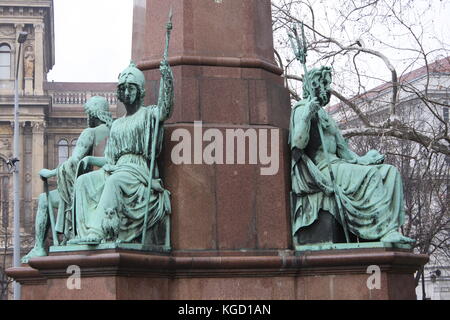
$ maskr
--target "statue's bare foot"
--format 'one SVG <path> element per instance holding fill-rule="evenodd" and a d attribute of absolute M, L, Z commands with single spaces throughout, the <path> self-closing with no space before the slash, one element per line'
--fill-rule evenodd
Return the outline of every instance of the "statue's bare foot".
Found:
<path fill-rule="evenodd" d="M 47 256 L 47 252 L 46 252 L 45 248 L 38 246 L 40 247 L 34 247 L 28 254 L 24 256 L 21 260 L 22 263 L 28 263 L 31 258 L 38 257 Z"/>
<path fill-rule="evenodd" d="M 67 245 L 71 245 L 80 244 L 78 243 L 80 239 L 79 237 L 74 237 L 76 238 L 73 238 L 67 241 Z"/>
<path fill-rule="evenodd" d="M 97 245 L 101 243 L 102 242 L 102 238 L 97 235 L 91 234 L 93 235 L 89 235 L 83 238 L 80 238 L 78 242 L 79 244 L 86 245 Z"/>
<path fill-rule="evenodd" d="M 400 232 L 396 231 L 392 231 L 387 234 L 380 239 L 381 242 L 394 243 L 412 244 L 415 243 L 415 240 L 408 237 L 402 235 Z"/>
<path fill-rule="evenodd" d="M 102 241 L 102 239 L 98 236 L 93 234 L 85 237 L 79 237 L 72 239 L 67 242 L 67 244 L 78 245 L 96 245 L 101 243 Z"/>

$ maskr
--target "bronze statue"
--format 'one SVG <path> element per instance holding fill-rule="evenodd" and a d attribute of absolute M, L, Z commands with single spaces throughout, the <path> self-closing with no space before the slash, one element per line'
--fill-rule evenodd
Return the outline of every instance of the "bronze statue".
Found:
<path fill-rule="evenodd" d="M 298 59 L 302 62 L 305 72 L 303 88 L 303 99 L 295 104 L 292 110 L 290 128 L 290 143 L 293 157 L 291 169 L 293 206 L 292 211 L 292 232 L 295 241 L 302 230 L 317 221 L 320 210 L 328 212 L 341 224 L 345 234 L 346 242 L 350 242 L 350 233 L 361 239 L 393 243 L 411 243 L 415 241 L 402 235 L 398 230 L 404 221 L 403 189 L 400 174 L 394 166 L 382 164 L 385 158 L 377 151 L 372 149 L 364 156 L 360 157 L 350 150 L 337 125 L 324 109 L 330 100 L 331 68 L 327 67 L 315 68 L 310 71 L 306 70 L 306 42 L 303 34 L 303 43 L 297 38 L 297 47 L 293 44 Z"/>
<path fill-rule="evenodd" d="M 108 138 L 110 129 L 112 122 L 112 117 L 109 111 L 109 105 L 107 101 L 104 97 L 94 96 L 83 106 L 88 118 L 88 128 L 84 129 L 77 140 L 76 146 L 71 156 L 54 170 L 42 169 L 39 174 L 44 181 L 46 192 L 39 196 L 38 206 L 35 224 L 35 243 L 34 247 L 27 255 L 22 258 L 22 263 L 27 263 L 30 258 L 48 255 L 45 246 L 45 240 L 49 229 L 52 228 L 53 239 L 54 243 L 58 244 L 57 233 L 63 234 L 63 244 L 73 236 L 73 228 L 71 216 L 73 201 L 73 189 L 76 177 L 81 173 L 79 166 L 86 158 L 98 154 L 103 154 L 104 141 Z M 48 192 L 47 179 L 57 176 L 57 189 Z M 56 225 L 53 220 L 53 207 L 58 210 Z"/>

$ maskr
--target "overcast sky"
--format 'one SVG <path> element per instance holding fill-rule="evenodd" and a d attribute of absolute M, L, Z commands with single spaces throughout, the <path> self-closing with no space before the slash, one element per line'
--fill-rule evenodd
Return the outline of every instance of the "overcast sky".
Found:
<path fill-rule="evenodd" d="M 48 81 L 99 82 L 115 82 L 119 73 L 128 66 L 131 56 L 132 21 L 133 11 L 133 0 L 54 0 L 55 14 L 55 29 L 56 63 L 48 75 Z M 440 3 L 439 10 L 421 16 L 423 20 L 427 16 L 433 20 L 435 27 L 434 34 L 448 43 L 450 23 L 449 14 L 450 6 L 443 5 L 450 0 L 440 1 L 435 2 Z M 414 12 L 422 12 L 419 8 L 415 8 Z M 395 60 L 396 55 L 390 55 Z"/>
<path fill-rule="evenodd" d="M 48 75 L 48 81 L 73 82 L 115 82 L 119 73 L 128 66 L 131 56 L 132 18 L 133 12 L 133 0 L 54 0 L 55 38 L 55 65 Z"/>

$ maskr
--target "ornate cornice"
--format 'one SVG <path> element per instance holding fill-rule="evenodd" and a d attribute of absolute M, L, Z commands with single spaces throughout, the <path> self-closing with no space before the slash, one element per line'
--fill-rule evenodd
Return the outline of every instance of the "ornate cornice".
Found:
<path fill-rule="evenodd" d="M 46 11 L 50 9 L 50 1 L 48 4 L 42 3 L 42 2 L 38 4 L 34 3 L 33 5 L 32 1 L 24 1 L 20 3 L 15 3 L 11 1 L 0 4 L 0 16 L 9 17 L 36 18 L 45 16 Z"/>

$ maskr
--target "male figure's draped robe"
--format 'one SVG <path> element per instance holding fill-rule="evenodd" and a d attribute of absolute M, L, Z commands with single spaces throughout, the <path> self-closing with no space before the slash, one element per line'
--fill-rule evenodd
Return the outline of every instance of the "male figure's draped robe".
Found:
<path fill-rule="evenodd" d="M 290 143 L 293 156 L 291 164 L 292 190 L 293 207 L 292 212 L 292 230 L 294 238 L 301 229 L 310 225 L 317 220 L 320 209 L 330 212 L 339 221 L 341 220 L 333 190 L 333 186 L 327 166 L 329 165 L 334 174 L 337 192 L 340 199 L 349 231 L 362 239 L 377 240 L 391 231 L 397 231 L 404 221 L 403 190 L 401 177 L 397 169 L 393 166 L 384 164 L 374 165 L 364 165 L 358 164 L 358 160 L 362 158 L 350 151 L 335 122 L 323 109 L 319 110 L 319 115 L 316 120 L 311 122 L 308 146 L 300 150 L 294 143 L 294 136 L 300 128 L 295 118 L 301 118 L 301 114 L 309 111 L 304 100 L 293 107 L 290 125 Z M 329 141 L 325 143 L 336 143 L 337 150 L 336 154 L 329 154 L 329 163 L 325 158 L 316 163 L 312 159 L 316 150 L 310 148 L 312 144 L 321 144 L 317 130 L 318 125 L 322 126 L 324 132 L 335 132 L 335 141 Z"/>

